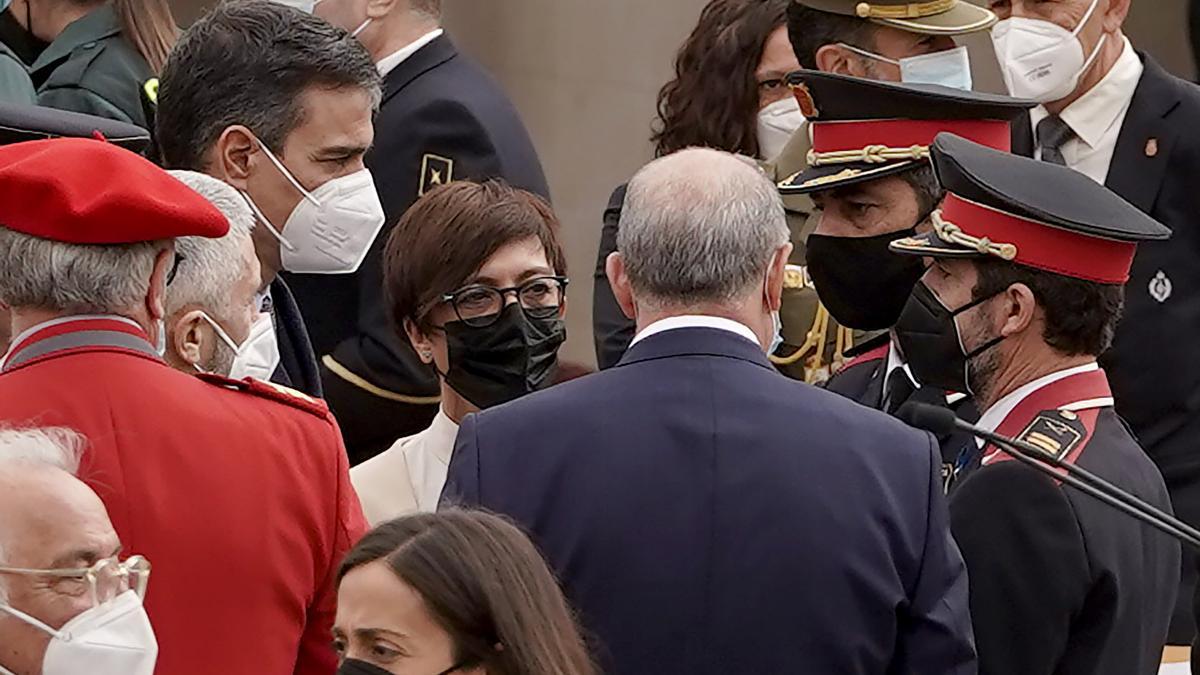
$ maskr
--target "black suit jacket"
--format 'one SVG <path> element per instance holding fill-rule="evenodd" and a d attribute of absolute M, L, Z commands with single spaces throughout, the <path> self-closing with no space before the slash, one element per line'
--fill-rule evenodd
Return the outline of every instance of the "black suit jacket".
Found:
<path fill-rule="evenodd" d="M 653 335 L 633 345 L 618 366 L 468 417 L 461 427 L 442 501 L 479 505 L 511 516 L 528 529 L 557 572 L 587 631 L 595 635 L 604 672 L 622 675 L 767 673 L 950 674 L 975 673 L 963 564 L 949 531 L 934 439 L 891 418 L 776 372 L 758 345 L 733 333 L 709 328 L 684 328 Z"/>
<path fill-rule="evenodd" d="M 314 347 L 323 360 L 331 358 L 342 368 L 323 369 L 325 378 L 340 378 L 336 383 L 326 382 L 329 400 L 345 429 L 348 441 L 356 437 L 360 421 L 352 409 L 407 402 L 424 405 L 430 418 L 435 411 L 439 389 L 436 374 L 418 359 L 406 339 L 401 338 L 389 318 L 384 298 L 382 253 L 391 229 L 422 193 L 448 180 L 498 178 L 548 198 L 547 184 L 534 146 L 514 106 L 497 83 L 475 62 L 458 51 L 449 37 L 442 35 L 420 49 L 386 75 L 381 108 L 375 120 L 375 145 L 367 157 L 387 220 L 359 271 L 351 275 L 290 275 L 289 281 L 308 320 Z M 391 397 L 381 398 L 364 388 L 347 387 L 338 371 L 347 371 Z M 364 403 L 341 400 L 345 391 L 379 399 Z M 360 420 L 363 425 L 379 426 L 384 420 L 374 413 Z M 381 433 L 389 444 L 397 436 Z"/>
<path fill-rule="evenodd" d="M 1166 73 L 1151 57 L 1141 55 L 1146 66 L 1123 124 L 1105 186 L 1173 230 L 1170 240 L 1140 243 L 1126 290 L 1125 310 L 1111 350 L 1101 359 L 1114 393 L 1117 411 L 1130 425 L 1140 443 L 1162 471 L 1177 514 L 1191 525 L 1200 525 L 1200 352 L 1193 343 L 1200 331 L 1200 191 L 1195 180 L 1200 174 L 1200 135 L 1194 132 L 1200 116 L 1200 87 Z M 1187 551 L 1184 563 L 1184 583 L 1171 634 L 1172 643 L 1188 643 L 1195 630 L 1189 601 L 1196 577 L 1194 555 Z M 1031 157 L 1034 148 L 1028 118 L 1014 127 L 1014 151 Z"/>
<path fill-rule="evenodd" d="M 323 389 L 315 356 L 301 312 L 290 290 L 282 278 L 276 278 L 270 286 L 276 337 L 280 352 L 280 363 L 272 377 L 272 381 L 295 389 L 316 398 L 323 397 Z"/>

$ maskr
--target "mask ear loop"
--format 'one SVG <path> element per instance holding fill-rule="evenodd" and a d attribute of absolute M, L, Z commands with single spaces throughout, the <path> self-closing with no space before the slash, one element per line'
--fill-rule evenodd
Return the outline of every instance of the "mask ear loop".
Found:
<path fill-rule="evenodd" d="M 266 145 L 261 141 L 255 138 L 264 153 L 285 178 L 302 194 L 302 196 L 315 206 L 321 207 L 321 202 L 301 185 Z"/>
<path fill-rule="evenodd" d="M 271 235 L 277 239 L 281 245 L 291 251 L 296 251 L 296 246 L 283 236 L 282 232 L 276 229 L 274 225 L 270 222 L 245 191 L 239 191 L 248 206 L 254 214 L 257 220 L 263 224 Z"/>
<path fill-rule="evenodd" d="M 900 61 L 889 58 L 845 43 L 839 42 L 838 45 L 848 50 L 864 57 L 891 64 L 896 66 L 900 66 Z"/>
<path fill-rule="evenodd" d="M 0 611 L 8 614 L 40 630 L 61 641 L 70 641 L 70 635 L 54 629 L 37 619 L 8 605 L 0 605 Z M 5 670 L 0 665 L 0 671 L 8 673 L 9 671 Z"/>

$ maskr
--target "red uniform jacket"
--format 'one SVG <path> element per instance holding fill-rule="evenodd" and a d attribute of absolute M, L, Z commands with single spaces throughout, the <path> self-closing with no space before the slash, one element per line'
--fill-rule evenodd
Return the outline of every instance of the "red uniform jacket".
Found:
<path fill-rule="evenodd" d="M 167 675 L 332 675 L 337 663 L 329 644 L 336 599 L 332 580 L 338 563 L 366 529 L 359 504 L 349 482 L 347 460 L 337 425 L 323 403 L 267 384 L 200 378 L 175 371 L 157 358 L 141 330 L 125 320 L 106 317 L 51 322 L 16 340 L 0 375 L 0 424 L 20 426 L 66 426 L 81 432 L 89 440 L 80 475 L 102 498 L 127 552 L 145 555 L 153 565 L 146 605 L 161 646 L 157 672 Z"/>

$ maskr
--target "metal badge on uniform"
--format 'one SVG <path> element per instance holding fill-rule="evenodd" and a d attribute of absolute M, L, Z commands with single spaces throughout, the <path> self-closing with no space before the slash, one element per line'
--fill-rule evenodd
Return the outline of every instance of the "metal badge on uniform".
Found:
<path fill-rule="evenodd" d="M 418 196 L 422 196 L 428 191 L 438 186 L 446 184 L 453 180 L 454 160 L 431 153 L 426 153 L 422 159 L 421 175 Z"/>
<path fill-rule="evenodd" d="M 1147 142 L 1145 148 L 1145 155 L 1150 158 L 1156 157 L 1159 151 L 1158 140 L 1159 139 L 1151 137 Z"/>
<path fill-rule="evenodd" d="M 1076 414 L 1066 410 L 1052 410 L 1040 413 L 1026 429 L 1017 438 L 1031 444 L 1054 457 L 1060 458 L 1067 454 L 1087 437 L 1087 430 Z"/>
<path fill-rule="evenodd" d="M 1173 291 L 1173 284 L 1163 270 L 1159 270 L 1154 278 L 1150 281 L 1149 288 L 1149 292 L 1152 297 L 1161 304 L 1166 302 L 1171 296 Z"/>

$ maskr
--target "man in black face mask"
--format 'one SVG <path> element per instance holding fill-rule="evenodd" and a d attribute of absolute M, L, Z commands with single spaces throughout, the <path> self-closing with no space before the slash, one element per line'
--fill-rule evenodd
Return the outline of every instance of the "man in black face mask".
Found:
<path fill-rule="evenodd" d="M 1172 507 L 1161 475 L 1115 411 L 1108 379 L 1095 360 L 1110 345 L 1123 303 L 1123 291 L 1138 242 L 1167 239 L 1169 230 L 1081 173 L 988 149 L 955 136 L 941 135 L 933 145 L 933 162 L 947 195 L 929 233 L 892 242 L 893 251 L 933 261 L 899 317 L 894 333 L 916 378 L 932 386 L 971 392 L 983 413 L 978 425 L 1002 435 L 1019 437 L 1066 462 L 1085 468 L 1168 513 Z M 1180 550 L 1176 541 L 1009 458 L 993 446 L 972 440 L 962 448 L 950 488 L 952 530 L 968 565 L 972 615 L 982 673 L 1149 674 L 1157 671 L 1177 590 Z"/>
<path fill-rule="evenodd" d="M 928 160 L 928 146 L 940 131 L 952 131 L 1005 151 L 1010 147 L 1010 122 L 1034 104 L 1005 97 L 928 85 L 902 85 L 812 71 L 799 71 L 789 76 L 789 82 L 811 124 L 814 148 L 809 155 L 809 168 L 780 183 L 781 194 L 811 194 L 817 209 L 818 225 L 808 240 L 808 272 L 825 307 L 843 326 L 866 331 L 890 331 L 924 268 L 921 260 L 892 255 L 888 243 L 928 228 L 928 218 L 943 197 Z M 920 389 L 887 332 L 854 347 L 851 360 L 831 378 L 825 387 L 870 407 L 894 413 Z M 922 401 L 946 404 L 947 390 L 921 391 Z M 957 405 L 965 399 L 961 394 L 949 397 Z"/>

